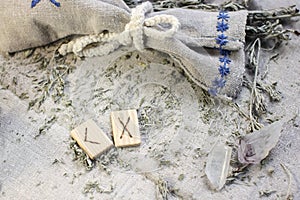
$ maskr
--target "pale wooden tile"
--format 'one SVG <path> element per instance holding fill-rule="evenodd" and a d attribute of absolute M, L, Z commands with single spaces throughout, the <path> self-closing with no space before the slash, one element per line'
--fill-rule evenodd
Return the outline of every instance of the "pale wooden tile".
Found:
<path fill-rule="evenodd" d="M 135 146 L 140 145 L 141 141 L 138 122 L 137 111 L 135 110 L 126 110 L 122 111 L 115 111 L 111 113 L 111 119 L 113 132 L 114 142 L 116 147 L 122 147 Z"/>
<path fill-rule="evenodd" d="M 91 159 L 94 159 L 102 153 L 113 147 L 113 143 L 112 142 L 107 136 L 97 125 L 92 119 L 89 120 L 83 123 L 71 131 L 71 136 L 76 140 L 79 145 L 88 155 Z"/>

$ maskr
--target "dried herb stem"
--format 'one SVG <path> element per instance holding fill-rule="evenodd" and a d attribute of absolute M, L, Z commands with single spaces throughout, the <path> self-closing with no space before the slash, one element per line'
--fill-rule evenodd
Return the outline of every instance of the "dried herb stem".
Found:
<path fill-rule="evenodd" d="M 292 175 L 289 169 L 282 163 L 280 163 L 280 164 L 288 176 L 288 180 L 289 178 L 287 193 L 285 199 L 288 200 L 292 200 L 293 198 L 292 199 L 290 192 L 291 194 L 290 189 L 291 191 L 291 185 Z"/>
<path fill-rule="evenodd" d="M 253 105 L 256 103 L 255 98 L 258 94 L 256 87 L 258 71 L 258 64 L 260 56 L 261 42 L 259 38 L 257 38 L 254 42 L 250 48 L 250 59 L 252 63 L 255 68 L 255 72 L 254 77 L 253 84 L 250 97 L 249 111 L 250 123 L 252 130 L 255 130 L 254 122 L 255 120 L 253 116 Z M 257 49 L 256 54 L 255 51 L 256 47 Z"/>
<path fill-rule="evenodd" d="M 248 20 L 258 21 L 258 20 L 262 21 L 271 20 L 284 19 L 300 16 L 299 10 L 297 9 L 295 5 L 289 7 L 276 9 L 268 10 L 262 10 L 248 11 L 249 15 L 248 16 Z"/>

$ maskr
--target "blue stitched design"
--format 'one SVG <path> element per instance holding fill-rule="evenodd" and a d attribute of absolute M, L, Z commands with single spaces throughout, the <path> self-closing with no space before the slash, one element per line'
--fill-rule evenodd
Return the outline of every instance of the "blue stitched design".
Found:
<path fill-rule="evenodd" d="M 216 78 L 213 82 L 213 84 L 215 87 L 222 88 L 225 86 L 226 80 L 222 78 Z"/>
<path fill-rule="evenodd" d="M 220 20 L 224 21 L 222 20 L 227 21 L 228 21 L 229 17 L 230 18 L 227 12 L 225 11 L 220 11 L 218 16 L 217 17 L 218 20 L 222 19 Z"/>
<path fill-rule="evenodd" d="M 232 61 L 228 58 L 230 57 L 225 56 L 224 57 L 220 57 L 219 60 L 220 62 L 226 64 L 228 64 Z"/>
<path fill-rule="evenodd" d="M 229 73 L 230 75 L 230 69 L 228 65 L 232 62 L 229 58 L 229 56 L 231 52 L 228 50 L 223 49 L 223 45 L 224 46 L 229 42 L 227 37 L 224 33 L 229 29 L 228 20 L 230 17 L 228 13 L 224 11 L 220 11 L 217 17 L 218 20 L 216 28 L 217 28 L 217 32 L 221 32 L 221 34 L 218 34 L 217 39 L 216 37 L 216 42 L 219 46 L 219 51 L 220 55 L 219 59 L 220 65 L 218 69 L 221 77 L 219 78 L 214 78 L 216 79 L 212 81 L 212 86 L 208 91 L 211 95 L 215 96 L 217 95 L 219 90 L 224 87 L 226 82 L 225 78 Z"/>
<path fill-rule="evenodd" d="M 217 22 L 217 26 L 216 27 L 218 32 L 224 32 L 229 29 L 228 23 L 224 23 L 223 21 L 221 22 Z"/>
<path fill-rule="evenodd" d="M 218 36 L 216 39 L 216 43 L 220 45 L 220 49 L 222 45 L 223 46 L 227 44 L 228 42 L 227 38 L 229 38 L 223 33 L 219 35 Z"/>
<path fill-rule="evenodd" d="M 35 7 L 41 0 L 32 0 L 31 4 L 31 8 Z M 60 3 L 55 0 L 51 0 L 49 1 L 57 7 L 60 7 Z"/>
<path fill-rule="evenodd" d="M 219 68 L 219 72 L 222 78 L 225 76 L 226 76 L 230 73 L 230 69 L 227 65 L 226 67 L 226 64 L 222 65 L 220 65 Z"/>

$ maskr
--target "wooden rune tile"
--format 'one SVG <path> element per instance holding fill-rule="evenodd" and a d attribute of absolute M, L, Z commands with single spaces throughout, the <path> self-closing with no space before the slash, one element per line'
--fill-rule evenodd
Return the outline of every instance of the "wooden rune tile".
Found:
<path fill-rule="evenodd" d="M 71 136 L 76 140 L 79 145 L 88 155 L 91 159 L 94 159 L 104 152 L 113 147 L 113 143 L 112 142 L 107 136 L 97 125 L 92 119 L 89 120 L 83 123 L 71 131 Z"/>
<path fill-rule="evenodd" d="M 111 113 L 111 120 L 113 132 L 114 142 L 116 147 L 122 147 L 135 146 L 140 145 L 141 141 L 138 122 L 137 111 L 135 110 L 126 110 L 122 111 L 115 111 Z"/>

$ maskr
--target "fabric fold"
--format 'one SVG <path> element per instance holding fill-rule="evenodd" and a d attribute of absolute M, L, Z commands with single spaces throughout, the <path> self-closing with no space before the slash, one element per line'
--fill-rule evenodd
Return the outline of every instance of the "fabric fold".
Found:
<path fill-rule="evenodd" d="M 74 53 L 79 56 L 104 56 L 125 46 L 141 51 L 146 48 L 166 53 L 177 62 L 194 82 L 202 88 L 207 89 L 218 74 L 218 46 L 215 39 L 219 33 L 216 29 L 218 12 L 209 12 L 200 10 L 172 9 L 160 12 L 153 12 L 151 3 L 146 2 L 131 11 L 122 0 L 67 0 L 62 2 L 59 8 L 46 1 L 42 1 L 31 9 L 27 1 L 15 0 L 14 2 L 8 1 L 3 2 L 0 12 L 1 20 L 0 29 L 4 31 L 0 35 L 0 52 L 13 52 L 45 45 L 68 36 L 79 36 L 75 40 L 63 45 L 60 49 L 63 55 L 70 52 Z M 230 18 L 228 22 L 230 28 L 226 33 L 229 42 L 223 48 L 230 50 L 232 62 L 230 66 L 231 71 L 226 81 L 226 87 L 222 92 L 230 96 L 236 96 L 242 83 L 242 78 L 244 71 L 244 56 L 245 30 L 247 11 L 228 12 Z M 94 48 L 89 48 L 92 43 Z"/>

